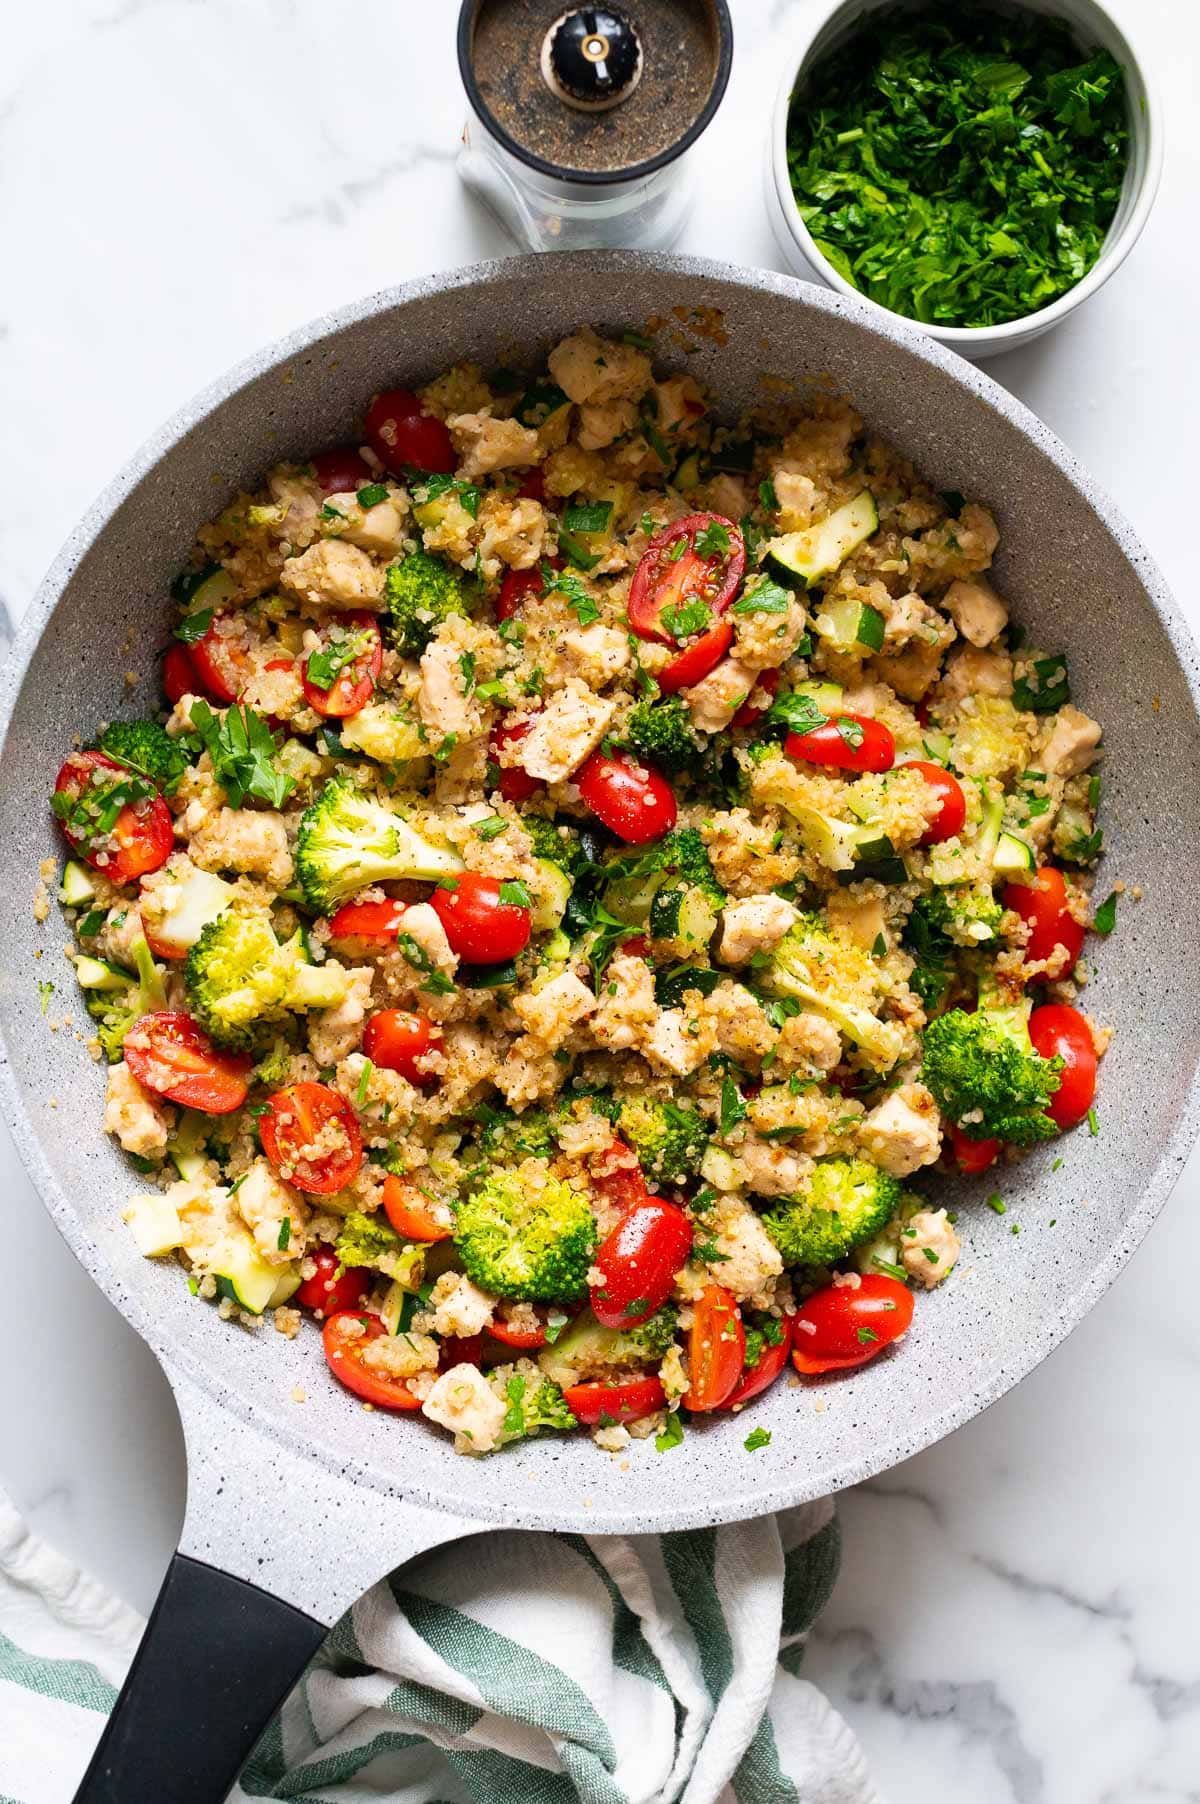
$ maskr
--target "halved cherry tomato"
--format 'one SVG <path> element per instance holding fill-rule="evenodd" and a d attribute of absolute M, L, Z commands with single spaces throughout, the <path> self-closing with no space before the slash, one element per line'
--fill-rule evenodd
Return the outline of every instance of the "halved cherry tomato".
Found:
<path fill-rule="evenodd" d="M 693 1303 L 693 1319 L 688 1342 L 690 1385 L 682 1400 L 685 1407 L 694 1412 L 717 1410 L 727 1401 L 740 1380 L 745 1359 L 745 1333 L 737 1303 L 729 1291 L 718 1285 L 708 1285 Z"/>
<path fill-rule="evenodd" d="M 404 1239 L 430 1244 L 450 1238 L 452 1228 L 437 1217 L 428 1200 L 414 1183 L 389 1172 L 384 1180 L 382 1198 L 383 1208 L 392 1227 Z"/>
<path fill-rule="evenodd" d="M 518 570 L 510 569 L 505 572 L 495 607 L 496 619 L 501 622 L 508 620 L 517 613 L 523 601 L 530 596 L 543 593 L 543 580 L 540 567 L 534 566 L 527 569 Z"/>
<path fill-rule="evenodd" d="M 375 480 L 368 465 L 355 447 L 347 445 L 333 448 L 312 458 L 315 478 L 325 494 L 344 494 L 353 492 Z"/>
<path fill-rule="evenodd" d="M 375 1065 L 398 1073 L 416 1086 L 437 1082 L 436 1076 L 422 1069 L 417 1062 L 425 1054 L 442 1046 L 442 1034 L 424 1013 L 388 1008 L 373 1014 L 366 1023 L 363 1041 L 363 1051 Z"/>
<path fill-rule="evenodd" d="M 723 658 L 733 639 L 733 627 L 731 622 L 723 619 L 689 642 L 684 650 L 657 673 L 658 686 L 665 693 L 674 693 L 694 686 L 710 673 Z"/>
<path fill-rule="evenodd" d="M 468 871 L 446 881 L 433 892 L 430 901 L 441 922 L 452 950 L 461 958 L 472 964 L 500 963 L 515 957 L 529 942 L 531 931 L 531 913 L 529 908 L 518 903 L 501 900 L 501 880 Z"/>
<path fill-rule="evenodd" d="M 1082 949 L 1086 929 L 1069 913 L 1067 893 L 1063 874 L 1054 866 L 1039 867 L 1033 884 L 1008 883 L 1002 893 L 1003 906 L 1016 912 L 1031 927 L 1024 953 L 1026 963 L 1040 963 L 1050 959 L 1058 945 L 1065 947 L 1069 956 L 1069 964 L 1060 976 L 1073 967 Z"/>
<path fill-rule="evenodd" d="M 420 1399 L 413 1395 L 406 1382 L 385 1372 L 373 1370 L 363 1364 L 363 1352 L 370 1343 L 386 1333 L 384 1325 L 378 1316 L 347 1310 L 328 1316 L 322 1331 L 324 1351 L 331 1372 L 345 1387 L 364 1400 L 379 1408 L 398 1410 L 418 1410 L 421 1406 Z"/>
<path fill-rule="evenodd" d="M 1058 1087 L 1046 1111 L 1061 1131 L 1074 1127 L 1087 1116 L 1095 1097 L 1097 1070 L 1097 1055 L 1088 1023 L 1079 1011 L 1067 1004 L 1045 1004 L 1033 1010 L 1029 1022 L 1029 1035 L 1036 1051 L 1043 1059 L 1062 1058 L 1064 1062 Z"/>
<path fill-rule="evenodd" d="M 349 1101 L 326 1084 L 304 1081 L 276 1092 L 267 1099 L 267 1111 L 259 1119 L 260 1138 L 267 1157 L 285 1179 L 309 1194 L 333 1194 L 355 1177 L 362 1164 L 362 1139 L 357 1117 Z M 309 1150 L 327 1133 L 332 1144 L 309 1157 Z"/>
<path fill-rule="evenodd" d="M 330 920 L 330 938 L 335 941 L 358 941 L 369 947 L 384 948 L 395 943 L 406 905 L 398 900 L 387 899 L 380 901 L 351 901 L 339 908 Z"/>
<path fill-rule="evenodd" d="M 890 730 L 882 723 L 868 716 L 846 712 L 807 732 L 787 734 L 784 744 L 785 754 L 796 760 L 827 767 L 877 773 L 890 770 L 895 763 L 895 740 Z"/>
<path fill-rule="evenodd" d="M 499 769 L 498 788 L 502 799 L 511 803 L 518 803 L 528 799 L 545 788 L 543 780 L 531 776 L 520 766 L 500 765 L 498 754 L 522 740 L 530 730 L 532 722 L 527 720 L 508 725 L 499 724 L 492 731 L 489 743 L 489 751 L 493 762 L 497 763 Z"/>
<path fill-rule="evenodd" d="M 747 727 L 769 709 L 771 701 L 759 702 L 748 700 L 736 713 L 731 723 L 733 728 Z M 758 673 L 755 689 L 763 691 L 770 698 L 776 694 L 780 683 L 780 671 L 776 668 L 768 668 Z"/>
<path fill-rule="evenodd" d="M 321 650 L 307 656 L 302 667 L 302 682 L 305 701 L 320 715 L 333 718 L 347 718 L 359 712 L 371 699 L 382 668 L 383 645 L 379 627 L 374 616 L 365 612 L 352 612 L 332 619 L 321 626 Z M 349 640 L 356 648 L 351 661 L 343 667 L 330 686 L 323 688 L 309 677 L 312 656 L 346 645 Z"/>
<path fill-rule="evenodd" d="M 59 820 L 68 842 L 95 868 L 119 882 L 127 882 L 161 868 L 170 855 L 175 840 L 170 812 L 158 792 L 146 794 L 147 782 L 96 750 L 71 752 L 58 773 L 53 793 L 70 798 L 73 820 Z M 136 799 L 120 801 L 122 794 Z"/>
<path fill-rule="evenodd" d="M 188 647 L 182 643 L 174 643 L 165 653 L 163 667 L 163 687 L 169 701 L 174 705 L 186 694 L 197 694 L 202 684 L 193 664 Z"/>
<path fill-rule="evenodd" d="M 817 1292 L 804 1303 L 796 1314 L 792 1356 L 794 1368 L 803 1375 L 816 1375 L 834 1370 L 854 1368 L 870 1360 L 908 1329 L 913 1315 L 913 1296 L 905 1284 L 881 1274 L 863 1275 L 857 1285 L 831 1285 Z"/>
<path fill-rule="evenodd" d="M 373 1273 L 365 1268 L 341 1268 L 337 1254 L 330 1248 L 322 1245 L 311 1256 L 316 1267 L 313 1276 L 303 1281 L 295 1294 L 294 1301 L 302 1307 L 321 1312 L 328 1316 L 343 1310 L 353 1310 L 370 1288 Z"/>
<path fill-rule="evenodd" d="M 664 1406 L 666 1394 L 658 1377 L 648 1376 L 613 1384 L 593 1382 L 567 1387 L 563 1394 L 568 1407 L 582 1424 L 593 1428 L 601 1423 L 623 1423 L 648 1416 Z"/>
<path fill-rule="evenodd" d="M 961 831 L 966 819 L 966 800 L 961 786 L 955 777 L 941 765 L 921 760 L 909 760 L 898 768 L 918 770 L 937 796 L 940 804 L 939 810 L 917 843 L 922 846 L 932 845 L 953 837 Z"/>
<path fill-rule="evenodd" d="M 999 1156 L 1001 1142 L 994 1138 L 971 1139 L 957 1124 L 947 1123 L 946 1128 L 955 1161 L 960 1171 L 965 1175 L 976 1175 L 989 1168 Z"/>
<path fill-rule="evenodd" d="M 393 389 L 377 394 L 370 403 L 364 423 L 365 437 L 382 463 L 396 475 L 409 468 L 424 472 L 448 474 L 454 472 L 456 460 L 453 444 L 446 426 L 439 419 L 423 412 L 421 400 L 412 391 Z"/>
<path fill-rule="evenodd" d="M 543 1306 L 536 1311 L 538 1319 L 534 1327 L 514 1325 L 511 1320 L 498 1313 L 488 1325 L 487 1332 L 494 1340 L 507 1347 L 524 1351 L 536 1349 L 547 1344 L 547 1308 Z"/>
<path fill-rule="evenodd" d="M 648 959 L 650 952 L 650 942 L 646 935 L 634 935 L 622 942 L 620 949 L 623 955 Z"/>
<path fill-rule="evenodd" d="M 652 536 L 633 576 L 628 603 L 628 620 L 637 636 L 667 644 L 677 643 L 679 635 L 672 630 L 672 620 L 663 621 L 664 609 L 680 609 L 689 601 L 702 602 L 712 617 L 721 614 L 731 603 L 745 568 L 745 547 L 739 527 L 721 515 L 699 512 L 669 523 Z M 696 550 L 696 540 L 708 533 L 721 543 L 707 556 Z"/>
<path fill-rule="evenodd" d="M 623 753 L 609 756 L 597 750 L 591 754 L 576 774 L 575 781 L 586 804 L 603 824 L 628 844 L 641 844 L 658 838 L 674 827 L 677 817 L 676 799 L 669 783 L 658 770 Z"/>
<path fill-rule="evenodd" d="M 469 1336 L 447 1336 L 442 1339 L 439 1349 L 439 1371 L 447 1371 L 460 1364 L 467 1364 L 478 1367 L 482 1360 L 484 1337 L 482 1333 Z"/>
<path fill-rule="evenodd" d="M 646 1200 L 649 1194 L 640 1161 L 630 1148 L 619 1140 L 614 1140 L 606 1150 L 602 1161 L 593 1173 L 593 1184 L 608 1205 L 624 1210 Z"/>
<path fill-rule="evenodd" d="M 794 1317 L 786 1315 L 781 1318 L 768 1318 L 778 1331 L 779 1339 L 771 1341 L 765 1339 L 756 1362 L 748 1368 L 744 1367 L 740 1378 L 722 1407 L 728 1410 L 744 1404 L 767 1389 L 775 1380 L 786 1365 L 792 1348 Z"/>
<path fill-rule="evenodd" d="M 180 1105 L 214 1115 L 233 1113 L 246 1101 L 253 1059 L 216 1049 L 206 1033 L 185 1013 L 159 1011 L 142 1016 L 124 1036 L 124 1058 L 130 1070 L 143 1087 Z"/>
<path fill-rule="evenodd" d="M 528 472 L 517 492 L 517 499 L 531 499 L 543 504 L 545 498 L 544 473 L 540 467 L 535 466 Z"/>
<path fill-rule="evenodd" d="M 615 1328 L 635 1327 L 655 1313 L 669 1298 L 678 1272 L 686 1262 L 693 1242 L 692 1224 L 681 1208 L 660 1198 L 649 1195 L 629 1208 L 598 1249 L 593 1264 L 601 1279 L 591 1284 L 590 1299 L 593 1312 L 603 1325 Z"/>
<path fill-rule="evenodd" d="M 209 697 L 226 706 L 238 700 L 249 672 L 249 658 L 242 627 L 234 615 L 216 615 L 203 636 L 189 647 L 193 667 Z"/>

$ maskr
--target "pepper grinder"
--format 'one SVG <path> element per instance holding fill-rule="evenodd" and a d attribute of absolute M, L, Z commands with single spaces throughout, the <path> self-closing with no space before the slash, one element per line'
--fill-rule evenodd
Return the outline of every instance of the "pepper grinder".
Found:
<path fill-rule="evenodd" d="M 459 17 L 458 58 L 469 106 L 457 168 L 465 185 L 482 199 L 521 247 L 542 251 L 621 247 L 661 251 L 676 242 L 689 210 L 688 153 L 717 111 L 729 79 L 733 32 L 726 0 L 634 0 L 630 9 L 613 4 L 562 9 L 562 0 L 464 0 Z"/>

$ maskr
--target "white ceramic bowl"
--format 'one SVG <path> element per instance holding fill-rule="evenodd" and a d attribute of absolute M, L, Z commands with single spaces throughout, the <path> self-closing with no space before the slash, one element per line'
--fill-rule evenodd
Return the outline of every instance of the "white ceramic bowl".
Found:
<path fill-rule="evenodd" d="M 1127 257 L 1145 225 L 1159 186 L 1163 152 L 1163 123 L 1155 88 L 1126 33 L 1095 0 L 1021 0 L 1022 9 L 1065 19 L 1083 48 L 1106 47 L 1124 70 L 1129 111 L 1129 159 L 1121 197 L 1099 258 L 1084 278 L 1056 301 L 1035 313 L 996 327 L 950 327 L 910 320 L 909 324 L 970 359 L 985 359 L 1028 342 L 1054 327 L 1101 287 Z M 804 35 L 788 62 L 772 115 L 766 153 L 766 197 L 769 216 L 788 269 L 804 277 L 814 276 L 845 294 L 867 300 L 833 268 L 817 247 L 799 212 L 789 182 L 786 137 L 792 95 L 806 71 L 834 46 L 852 33 L 866 15 L 896 4 L 896 0 L 835 0 L 813 10 Z"/>

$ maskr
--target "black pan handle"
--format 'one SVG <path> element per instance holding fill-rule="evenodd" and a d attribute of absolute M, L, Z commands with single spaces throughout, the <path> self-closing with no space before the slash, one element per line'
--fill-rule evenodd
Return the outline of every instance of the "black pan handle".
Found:
<path fill-rule="evenodd" d="M 258 1587 L 179 1552 L 172 1561 L 122 1691 L 75 1798 L 75 1804 L 147 1804 L 148 1799 L 173 1804 L 222 1804 L 262 1730 L 326 1635 L 326 1626 Z"/>

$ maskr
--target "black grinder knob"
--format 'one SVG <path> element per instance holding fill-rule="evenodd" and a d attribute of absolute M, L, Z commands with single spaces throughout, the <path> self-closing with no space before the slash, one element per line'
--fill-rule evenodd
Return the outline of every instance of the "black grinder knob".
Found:
<path fill-rule="evenodd" d="M 642 59 L 641 44 L 634 26 L 626 16 L 609 6 L 581 7 L 563 15 L 548 32 L 543 48 L 542 65 L 548 83 L 561 97 L 577 107 L 599 110 L 616 105 L 631 93 L 641 75 Z"/>

